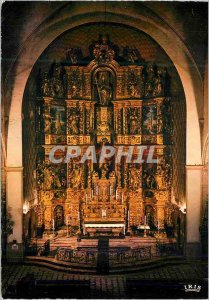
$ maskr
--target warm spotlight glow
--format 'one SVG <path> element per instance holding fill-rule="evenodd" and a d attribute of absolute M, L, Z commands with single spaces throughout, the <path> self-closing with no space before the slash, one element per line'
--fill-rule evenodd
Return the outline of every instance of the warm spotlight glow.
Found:
<path fill-rule="evenodd" d="M 23 205 L 23 214 L 27 214 L 27 213 L 29 210 L 29 203 L 30 202 L 26 201 L 25 202 Z"/>
<path fill-rule="evenodd" d="M 186 214 L 186 203 L 184 203 L 180 206 L 179 210 L 184 214 Z"/>

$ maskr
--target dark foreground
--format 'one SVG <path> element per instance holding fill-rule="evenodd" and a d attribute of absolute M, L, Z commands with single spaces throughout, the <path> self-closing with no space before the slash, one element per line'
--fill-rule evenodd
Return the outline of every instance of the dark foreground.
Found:
<path fill-rule="evenodd" d="M 49 298 L 53 299 L 57 298 L 96 299 L 122 299 L 208 299 L 207 274 L 207 269 L 206 262 L 186 262 L 178 265 L 169 265 L 158 268 L 141 271 L 137 274 L 98 276 L 100 275 L 75 275 L 48 269 L 43 267 L 19 265 L 9 265 L 3 266 L 2 273 L 2 290 L 3 298 L 18 299 L 38 299 Z"/>

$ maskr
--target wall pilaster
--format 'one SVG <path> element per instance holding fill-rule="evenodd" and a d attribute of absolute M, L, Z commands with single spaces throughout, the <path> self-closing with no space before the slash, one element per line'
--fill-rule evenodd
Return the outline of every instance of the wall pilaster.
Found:
<path fill-rule="evenodd" d="M 187 209 L 186 218 L 186 247 L 185 249 L 187 257 L 197 257 L 201 255 L 201 245 L 200 234 L 199 230 L 201 218 L 201 208 L 202 186 L 201 182 L 202 174 L 202 165 L 187 165 L 186 168 L 186 205 Z"/>

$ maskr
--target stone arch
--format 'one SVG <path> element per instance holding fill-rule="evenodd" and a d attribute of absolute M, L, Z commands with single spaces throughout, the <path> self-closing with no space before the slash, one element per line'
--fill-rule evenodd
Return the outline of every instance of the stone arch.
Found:
<path fill-rule="evenodd" d="M 186 157 L 187 165 L 201 165 L 201 143 L 199 121 L 201 115 L 202 103 L 202 84 L 200 75 L 191 55 L 184 43 L 174 30 L 161 18 L 156 15 L 149 9 L 143 5 L 136 7 L 128 3 L 126 7 L 121 7 L 116 14 L 114 5 L 107 3 L 105 9 L 103 3 L 96 3 L 92 2 L 80 9 L 78 3 L 66 5 L 44 20 L 44 22 L 37 27 L 22 47 L 21 51 L 7 77 L 6 88 L 11 99 L 11 104 L 9 116 L 7 147 L 7 185 L 15 181 L 16 185 L 15 189 L 7 189 L 8 206 L 18 197 L 18 201 L 16 201 L 17 209 L 21 211 L 22 207 L 22 186 L 23 182 L 22 177 L 22 103 L 25 87 L 31 71 L 38 58 L 51 42 L 64 32 L 80 25 L 97 22 L 106 22 L 119 23 L 133 27 L 136 29 L 143 31 L 154 39 L 168 55 L 176 68 L 183 85 L 187 104 Z M 15 229 L 11 239 L 15 237 L 18 241 L 22 241 L 22 232 L 18 233 Z M 14 220 L 22 226 L 22 222 L 20 216 Z"/>

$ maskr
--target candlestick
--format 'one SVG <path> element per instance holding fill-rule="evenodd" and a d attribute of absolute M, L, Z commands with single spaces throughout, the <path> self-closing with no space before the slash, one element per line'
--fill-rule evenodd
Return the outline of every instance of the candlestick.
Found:
<path fill-rule="evenodd" d="M 54 230 L 55 232 L 55 222 L 53 218 L 52 223 L 53 237 L 55 235 Z"/>
<path fill-rule="evenodd" d="M 67 233 L 67 237 L 69 237 L 69 232 L 68 219 L 68 215 L 67 214 L 66 219 Z"/>

